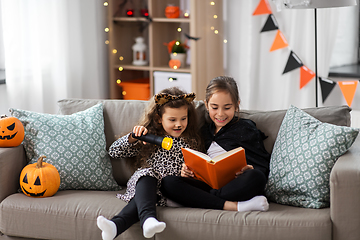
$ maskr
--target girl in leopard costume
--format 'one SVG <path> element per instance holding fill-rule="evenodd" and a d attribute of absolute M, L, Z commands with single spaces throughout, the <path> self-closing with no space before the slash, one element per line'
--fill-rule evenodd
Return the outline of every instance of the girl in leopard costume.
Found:
<path fill-rule="evenodd" d="M 133 128 L 133 132 L 137 137 L 149 133 L 156 135 L 169 137 L 173 140 L 173 144 L 170 150 L 166 150 L 158 146 L 139 141 L 132 137 L 130 133 L 120 138 L 113 143 L 109 150 L 110 156 L 118 158 L 129 157 L 137 157 L 135 164 L 140 168 L 132 175 L 127 184 L 127 189 L 125 194 L 118 194 L 117 197 L 128 203 L 119 214 L 109 220 L 100 215 L 96 221 L 98 226 L 102 231 L 102 236 L 103 240 L 112 240 L 123 232 L 139 220 L 142 227 L 144 237 L 151 238 L 156 233 L 162 232 L 167 225 L 163 222 L 159 222 L 156 218 L 156 205 L 161 206 L 165 206 L 166 202 L 160 191 L 160 187 L 161 179 L 166 176 L 173 175 L 179 176 L 183 161 L 181 147 L 187 147 L 199 149 L 200 138 L 197 134 L 197 119 L 193 99 L 196 97 L 194 93 L 187 94 L 175 87 L 166 89 L 155 95 L 141 121 L 139 125 Z"/>

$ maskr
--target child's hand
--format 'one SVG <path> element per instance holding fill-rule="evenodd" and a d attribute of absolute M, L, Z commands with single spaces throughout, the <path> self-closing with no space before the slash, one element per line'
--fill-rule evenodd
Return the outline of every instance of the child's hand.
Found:
<path fill-rule="evenodd" d="M 138 136 L 146 135 L 148 132 L 147 128 L 146 128 L 143 126 L 134 126 L 132 133 L 136 134 L 134 135 L 140 137 Z M 133 138 L 130 133 L 129 138 L 129 143 L 133 143 L 137 141 L 138 139 Z M 143 142 L 143 144 L 146 144 L 146 142 Z"/>
<path fill-rule="evenodd" d="M 253 169 L 255 168 L 251 165 L 247 165 L 240 170 L 242 171 L 237 172 L 235 178 L 242 174 L 246 171 L 252 169 Z"/>
<path fill-rule="evenodd" d="M 192 178 L 194 177 L 194 173 L 185 165 L 185 163 L 182 164 L 181 175 L 183 177 L 187 177 Z"/>

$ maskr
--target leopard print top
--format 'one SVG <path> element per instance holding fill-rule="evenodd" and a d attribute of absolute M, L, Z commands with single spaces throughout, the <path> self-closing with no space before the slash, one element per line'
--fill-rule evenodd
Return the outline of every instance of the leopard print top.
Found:
<path fill-rule="evenodd" d="M 137 169 L 127 182 L 127 188 L 125 194 L 117 194 L 117 197 L 125 201 L 125 202 L 129 202 L 133 198 L 135 194 L 135 187 L 139 179 L 144 176 L 152 176 L 158 180 L 158 188 L 157 193 L 160 197 L 157 206 L 166 206 L 166 199 L 162 195 L 160 191 L 161 179 L 166 176 L 173 175 L 180 176 L 180 172 L 183 162 L 184 164 L 181 148 L 184 147 L 190 147 L 185 142 L 184 138 L 175 138 L 170 136 L 166 136 L 173 138 L 173 144 L 171 150 L 166 150 L 159 147 L 150 157 L 147 161 L 150 167 L 146 168 L 141 168 Z M 109 155 L 114 158 L 134 157 L 139 154 L 139 149 L 133 147 L 137 142 L 130 144 L 128 140 L 129 134 L 128 134 L 116 140 L 110 147 L 109 150 Z"/>

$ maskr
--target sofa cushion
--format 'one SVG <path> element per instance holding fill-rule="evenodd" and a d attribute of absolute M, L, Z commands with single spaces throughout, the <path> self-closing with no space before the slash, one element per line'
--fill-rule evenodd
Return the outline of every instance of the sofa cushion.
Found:
<path fill-rule="evenodd" d="M 287 112 L 280 128 L 271 157 L 269 180 L 266 187 L 266 194 L 269 199 L 278 203 L 310 208 L 319 208 L 328 207 L 330 203 L 330 194 L 329 179 L 331 170 L 336 160 L 350 148 L 358 135 L 359 129 L 323 123 L 298 108 L 291 106 Z"/>
<path fill-rule="evenodd" d="M 112 166 L 106 151 L 104 130 L 103 111 L 102 103 L 83 111 L 69 116 L 45 114 L 16 109 L 11 109 L 12 115 L 20 119 L 24 125 L 25 131 L 24 145 L 27 156 L 31 163 L 35 163 L 42 154 L 47 157 L 45 161 L 55 166 L 59 172 L 61 181 L 60 186 L 60 190 L 71 189 L 113 190 L 120 188 L 112 177 Z"/>
<path fill-rule="evenodd" d="M 331 239 L 332 227 L 329 208 L 321 209 L 306 209 L 270 203 L 269 212 L 242 212 L 189 208 L 157 207 L 158 220 L 166 222 L 167 226 L 164 232 L 155 235 L 155 239 L 162 240 L 171 239 L 175 240 L 192 239 L 207 240 L 228 239 L 266 239 L 270 236 L 274 239 L 280 240 L 295 239 L 320 240 Z M 0 205 L 0 231 L 6 235 L 40 239 L 52 239 L 56 240 L 81 239 L 94 240 L 101 239 L 101 233 L 96 224 L 96 219 L 99 214 L 109 218 L 120 212 L 126 203 L 115 197 L 116 191 L 92 191 L 68 190 L 59 192 L 53 197 L 40 199 L 27 197 L 22 194 L 14 194 L 5 199 Z M 138 222 L 116 239 L 143 239 L 141 225 Z"/>
<path fill-rule="evenodd" d="M 267 212 L 254 211 L 242 212 L 216 210 L 193 208 L 180 208 L 158 207 L 158 219 L 165 222 L 167 225 L 166 229 L 160 234 L 155 235 L 157 240 L 179 240 L 185 239 L 208 240 L 231 239 L 252 239 L 297 240 L 327 240 L 332 239 L 332 223 L 330 217 L 330 208 L 320 209 L 307 209 L 271 203 Z"/>
<path fill-rule="evenodd" d="M 241 110 L 240 113 L 240 117 L 253 120 L 255 122 L 258 129 L 265 133 L 268 138 L 264 140 L 264 144 L 267 151 L 271 153 L 281 124 L 287 110 L 264 111 L 248 110 Z M 327 123 L 343 126 L 350 126 L 350 122 L 351 118 L 350 114 L 351 108 L 345 106 L 336 106 L 302 109 L 307 113 L 321 121 Z"/>
<path fill-rule="evenodd" d="M 6 235 L 15 236 L 38 239 L 54 239 L 62 240 L 79 239 L 96 240 L 101 239 L 101 232 L 96 223 L 96 218 L 100 215 L 110 218 L 119 213 L 126 203 L 115 197 L 118 191 L 95 191 L 73 190 L 60 191 L 52 197 L 44 198 L 31 198 L 19 193 L 11 195 L 0 204 L 0 231 Z M 142 231 L 138 222 L 122 234 L 120 239 L 144 239 L 142 235 Z M 123 193 L 124 189 L 119 192 Z"/>

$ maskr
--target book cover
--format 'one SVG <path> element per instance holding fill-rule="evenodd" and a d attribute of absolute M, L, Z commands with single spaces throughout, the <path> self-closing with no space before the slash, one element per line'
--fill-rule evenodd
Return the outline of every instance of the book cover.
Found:
<path fill-rule="evenodd" d="M 203 181 L 215 189 L 219 189 L 234 179 L 237 172 L 247 165 L 246 160 L 245 154 L 245 150 L 241 147 L 240 147 L 222 154 L 212 159 L 207 155 L 198 151 L 192 149 L 186 148 L 182 148 L 182 152 L 184 157 L 185 164 L 194 172 L 195 178 Z"/>

